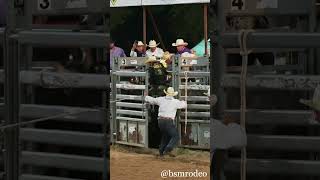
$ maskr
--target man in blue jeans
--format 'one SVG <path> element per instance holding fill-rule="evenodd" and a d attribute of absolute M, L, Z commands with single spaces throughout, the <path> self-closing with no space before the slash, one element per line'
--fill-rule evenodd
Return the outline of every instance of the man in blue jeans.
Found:
<path fill-rule="evenodd" d="M 174 98 L 178 93 L 179 92 L 175 92 L 173 88 L 171 87 L 170 87 L 166 90 L 168 91 L 164 90 L 164 93 L 167 95 L 163 97 L 154 98 L 149 96 L 146 96 L 145 101 L 151 104 L 157 105 L 159 106 L 158 121 L 158 125 L 160 129 L 161 135 L 161 143 L 159 149 L 160 156 L 166 155 L 173 156 L 172 151 L 176 145 L 179 139 L 179 134 L 177 129 L 174 123 L 175 116 L 178 109 L 183 109 L 187 107 L 187 103 Z"/>

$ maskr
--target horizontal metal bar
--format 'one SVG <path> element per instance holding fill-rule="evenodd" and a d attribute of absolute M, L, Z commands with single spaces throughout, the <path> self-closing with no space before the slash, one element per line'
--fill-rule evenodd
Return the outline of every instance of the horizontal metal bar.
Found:
<path fill-rule="evenodd" d="M 21 71 L 20 73 L 20 77 L 21 83 L 31 85 L 44 87 L 49 88 L 85 88 L 100 89 L 105 90 L 110 88 L 108 87 L 110 79 L 108 75 L 94 74 L 72 73 L 63 73 L 47 72 L 25 71 Z M 0 69 L 0 83 L 4 83 L 4 71 Z"/>
<path fill-rule="evenodd" d="M 118 76 L 129 77 L 144 77 L 146 76 L 146 72 L 134 71 L 116 71 L 111 74 L 113 74 Z"/>
<path fill-rule="evenodd" d="M 255 135 L 249 134 L 248 137 L 248 149 L 272 150 L 282 150 L 294 152 L 298 151 L 311 152 L 319 152 L 320 150 L 320 137 L 310 136 L 305 137 L 301 136 L 291 136 L 259 135 Z"/>
<path fill-rule="evenodd" d="M 279 53 L 284 52 L 303 52 L 307 49 L 303 48 L 283 48 L 279 49 L 271 48 L 254 48 L 256 49 L 252 49 L 251 53 L 261 53 L 274 52 L 272 53 L 281 52 Z M 227 48 L 226 50 L 225 48 L 225 53 L 228 54 L 240 54 L 240 48 Z"/>
<path fill-rule="evenodd" d="M 187 85 L 187 89 L 190 90 L 200 90 L 207 91 L 210 87 L 210 85 Z M 185 89 L 185 85 L 180 85 L 179 88 L 180 90 L 184 90 Z"/>
<path fill-rule="evenodd" d="M 124 100 L 122 99 L 129 100 L 133 100 L 142 101 L 143 97 L 142 96 L 130 95 L 118 94 L 116 95 L 117 99 L 119 99 Z"/>
<path fill-rule="evenodd" d="M 193 101 L 197 102 L 195 101 L 202 102 L 208 102 L 208 100 L 209 102 L 208 97 L 202 96 L 187 96 L 187 100 L 189 101 Z M 185 96 L 181 96 L 180 98 L 181 100 L 185 100 Z"/>
<path fill-rule="evenodd" d="M 22 154 L 22 164 L 26 165 L 48 167 L 58 168 L 62 168 L 72 170 L 86 171 L 99 172 L 103 172 L 104 164 L 104 160 L 101 156 L 101 158 L 97 157 L 92 157 L 76 155 L 71 155 L 54 153 L 34 152 L 23 151 Z"/>
<path fill-rule="evenodd" d="M 206 124 L 210 124 L 210 120 L 200 120 L 192 119 L 188 119 L 187 123 L 193 123 Z M 185 121 L 185 119 L 180 119 L 179 121 L 180 123 L 184 123 Z"/>
<path fill-rule="evenodd" d="M 248 109 L 246 112 L 246 121 L 248 124 L 257 125 L 264 125 L 268 124 L 273 125 L 299 125 L 306 126 L 310 125 L 314 126 L 317 124 L 312 123 L 310 120 L 312 115 L 312 111 L 287 110 L 262 110 Z M 225 113 L 234 117 L 240 117 L 240 110 L 226 110 Z"/>
<path fill-rule="evenodd" d="M 253 73 L 259 73 L 275 71 L 290 71 L 299 70 L 297 71 L 303 70 L 303 66 L 299 65 L 274 65 L 276 66 L 271 65 L 267 65 L 265 66 L 248 66 L 248 72 Z M 232 66 L 227 67 L 227 72 L 232 73 L 237 72 L 241 72 L 241 67 L 239 66 Z"/>
<path fill-rule="evenodd" d="M 203 72 L 189 71 L 187 74 L 187 75 L 189 78 L 192 77 L 208 77 L 210 76 L 210 72 Z M 184 72 L 180 72 L 179 75 L 183 78 L 185 77 L 185 73 Z"/>
<path fill-rule="evenodd" d="M 146 89 L 146 85 L 142 85 L 128 84 L 116 84 L 116 88 L 128 90 L 144 90 Z"/>
<path fill-rule="evenodd" d="M 22 104 L 21 107 L 20 113 L 20 117 L 30 119 L 35 119 L 42 118 L 64 113 L 66 112 L 79 111 L 87 111 L 82 113 L 71 115 L 66 116 L 62 118 L 57 119 L 53 119 L 55 120 L 71 122 L 79 122 L 95 124 L 102 124 L 105 120 L 107 116 L 106 111 L 97 109 L 83 108 L 78 107 L 60 106 L 42 105 L 26 104 Z M 5 112 L 4 104 L 0 104 L 0 117 L 4 119 L 4 110 Z"/>
<path fill-rule="evenodd" d="M 76 179 L 72 178 L 58 177 L 49 176 L 39 175 L 26 174 L 22 174 L 19 179 L 22 180 L 85 180 L 83 179 Z"/>
<path fill-rule="evenodd" d="M 250 174 L 265 174 L 272 175 L 270 174 L 287 175 L 295 175 L 316 176 L 320 176 L 320 162 L 318 161 L 296 160 L 281 160 L 261 159 L 247 159 L 247 173 Z M 226 162 L 225 168 L 225 172 L 227 173 L 231 172 L 238 173 L 240 169 L 240 159 L 231 159 Z"/>
<path fill-rule="evenodd" d="M 210 113 L 208 112 L 189 112 L 188 110 L 187 115 L 189 117 L 208 117 L 209 118 L 210 117 Z M 182 115 L 184 118 L 185 114 L 183 110 L 181 113 L 181 117 Z"/>
<path fill-rule="evenodd" d="M 196 109 L 199 110 L 209 110 L 210 109 L 210 105 L 208 103 L 207 105 L 201 104 L 188 104 L 187 107 L 188 105 L 188 110 Z"/>
<path fill-rule="evenodd" d="M 278 32 L 280 33 L 274 32 L 270 33 L 264 32 L 256 32 L 248 35 L 247 46 L 249 48 L 315 48 L 320 47 L 320 33 L 302 33 L 282 32 Z M 239 48 L 239 44 L 238 39 L 239 33 L 225 33 L 220 37 L 216 41 L 226 48 Z"/>
<path fill-rule="evenodd" d="M 119 117 L 119 116 L 115 118 L 118 120 L 122 121 L 126 121 L 141 122 L 146 122 L 146 119 L 131 118 L 127 117 Z"/>
<path fill-rule="evenodd" d="M 140 144 L 132 143 L 121 141 L 116 141 L 117 144 L 119 144 L 131 146 L 141 147 L 145 147 L 145 145 L 144 144 Z"/>
<path fill-rule="evenodd" d="M 3 47 L 4 41 L 4 28 L 0 28 L 0 48 Z"/>
<path fill-rule="evenodd" d="M 145 104 L 133 103 L 118 102 L 116 104 L 117 107 L 121 107 L 136 108 L 144 108 L 147 106 Z"/>
<path fill-rule="evenodd" d="M 314 90 L 320 83 L 320 76 L 316 76 L 296 75 L 248 75 L 247 82 L 246 84 L 248 88 L 266 88 L 270 89 L 289 90 Z M 236 74 L 227 74 L 223 79 L 222 86 L 232 88 L 239 88 L 240 86 L 240 75 Z"/>
<path fill-rule="evenodd" d="M 21 136 L 20 136 L 22 140 L 40 143 L 50 144 L 63 145 L 72 146 L 83 147 L 102 148 L 104 143 L 104 136 L 101 132 L 101 134 L 97 133 L 79 132 L 72 131 L 54 130 L 43 129 L 27 128 L 22 128 L 20 131 Z"/>
<path fill-rule="evenodd" d="M 46 31 L 48 32 L 42 31 L 43 32 L 37 31 L 21 31 L 15 35 L 12 36 L 12 38 L 16 39 L 22 44 L 27 44 L 35 46 L 52 46 L 63 47 L 67 46 L 80 47 L 87 47 L 106 48 L 108 43 L 108 36 L 110 36 L 106 33 L 95 33 L 73 32 L 58 32 Z"/>
<path fill-rule="evenodd" d="M 139 111 L 127 110 L 117 109 L 116 112 L 117 114 L 126 115 L 140 116 L 144 116 L 147 114 L 145 112 Z"/>

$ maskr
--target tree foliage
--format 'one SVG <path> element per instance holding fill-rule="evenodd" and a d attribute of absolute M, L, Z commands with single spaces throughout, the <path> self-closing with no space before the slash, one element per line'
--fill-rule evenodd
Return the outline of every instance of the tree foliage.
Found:
<path fill-rule="evenodd" d="M 190 48 L 194 46 L 203 39 L 204 35 L 203 16 L 203 5 L 176 5 L 172 6 L 156 6 L 148 7 L 151 11 L 155 19 L 159 31 L 162 37 L 165 47 L 172 52 L 176 50 L 170 46 L 178 38 L 182 38 L 189 43 Z M 142 40 L 143 36 L 143 12 L 142 7 L 131 7 L 127 8 L 112 8 L 111 15 L 111 36 L 117 43 L 121 47 L 128 53 L 134 40 Z M 147 18 L 147 40 L 155 39 L 160 42 L 158 37 L 153 27 L 150 15 Z"/>

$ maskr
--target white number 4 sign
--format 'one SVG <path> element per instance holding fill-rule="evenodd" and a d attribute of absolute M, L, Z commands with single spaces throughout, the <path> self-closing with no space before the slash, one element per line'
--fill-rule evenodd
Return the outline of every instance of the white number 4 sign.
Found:
<path fill-rule="evenodd" d="M 51 0 L 38 0 L 38 10 L 50 10 L 51 8 Z"/>
<path fill-rule="evenodd" d="M 245 0 L 231 0 L 231 10 L 235 11 L 244 10 L 245 8 Z"/>

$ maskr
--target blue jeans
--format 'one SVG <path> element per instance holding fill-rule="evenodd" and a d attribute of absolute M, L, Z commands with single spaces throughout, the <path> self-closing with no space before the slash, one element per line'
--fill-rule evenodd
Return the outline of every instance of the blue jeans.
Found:
<path fill-rule="evenodd" d="M 173 120 L 166 120 L 159 118 L 158 121 L 158 125 L 160 129 L 161 135 L 161 142 L 159 150 L 161 156 L 172 151 L 177 144 L 179 140 L 179 135 L 178 131 L 173 122 Z"/>

